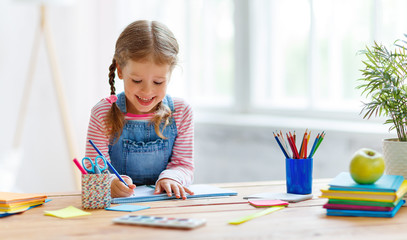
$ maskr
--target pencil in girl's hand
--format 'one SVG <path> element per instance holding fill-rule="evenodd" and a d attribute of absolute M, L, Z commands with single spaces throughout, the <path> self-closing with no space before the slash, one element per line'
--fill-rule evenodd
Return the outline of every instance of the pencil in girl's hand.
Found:
<path fill-rule="evenodd" d="M 278 138 L 273 131 L 273 134 L 278 144 L 286 158 L 289 158 L 286 152 L 280 142 Z"/>
<path fill-rule="evenodd" d="M 113 166 L 107 159 L 106 162 L 108 165 L 110 169 L 111 169 L 121 182 L 123 182 L 128 188 L 129 186 L 123 179 Z M 93 141 L 89 139 L 89 142 L 100 156 L 104 157 L 104 155 L 103 154 L 93 142 Z"/>

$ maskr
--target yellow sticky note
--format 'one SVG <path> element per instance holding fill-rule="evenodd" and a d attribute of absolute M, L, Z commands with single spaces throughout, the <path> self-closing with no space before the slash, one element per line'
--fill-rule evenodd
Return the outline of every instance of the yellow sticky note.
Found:
<path fill-rule="evenodd" d="M 253 219 L 258 217 L 263 216 L 281 209 L 285 208 L 285 206 L 274 206 L 262 211 L 243 217 L 233 220 L 229 221 L 229 224 L 232 224 L 237 225 Z"/>
<path fill-rule="evenodd" d="M 68 218 L 81 216 L 90 215 L 91 213 L 83 211 L 75 207 L 71 206 L 58 210 L 50 211 L 44 211 L 44 215 L 48 216 L 52 216 L 62 218 Z"/>

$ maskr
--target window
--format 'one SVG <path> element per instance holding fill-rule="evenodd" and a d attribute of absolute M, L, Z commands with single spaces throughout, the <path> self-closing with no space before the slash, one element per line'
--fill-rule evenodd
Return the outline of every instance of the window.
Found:
<path fill-rule="evenodd" d="M 384 40 L 383 44 L 391 45 L 394 40 L 403 36 L 402 27 L 406 26 L 405 15 L 397 10 L 406 4 L 401 1 L 379 1 L 365 0 L 355 1 L 347 0 L 343 1 L 329 0 L 291 0 L 285 1 L 271 0 L 256 0 L 251 2 L 251 16 L 250 20 L 251 32 L 251 77 L 253 86 L 251 94 L 252 104 L 263 109 L 283 109 L 317 111 L 358 112 L 360 108 L 360 92 L 354 89 L 358 85 L 357 79 L 361 77 L 359 70 L 363 67 L 361 63 L 362 57 L 357 52 L 375 40 L 379 41 Z"/>
<path fill-rule="evenodd" d="M 119 11 L 127 13 L 119 24 L 125 25 L 136 17 L 154 19 L 165 22 L 175 34 L 181 46 L 180 58 L 182 67 L 175 70 L 169 90 L 171 94 L 186 97 L 198 109 L 227 109 L 238 112 L 265 112 L 276 111 L 283 113 L 305 114 L 309 112 L 323 114 L 329 112 L 358 114 L 361 108 L 360 92 L 355 89 L 360 73 L 362 56 L 357 53 L 375 40 L 389 46 L 397 39 L 402 37 L 407 24 L 407 17 L 404 13 L 407 3 L 401 0 L 342 0 L 195 0 L 157 1 L 124 1 Z M 135 14 L 128 14 L 130 10 Z"/>

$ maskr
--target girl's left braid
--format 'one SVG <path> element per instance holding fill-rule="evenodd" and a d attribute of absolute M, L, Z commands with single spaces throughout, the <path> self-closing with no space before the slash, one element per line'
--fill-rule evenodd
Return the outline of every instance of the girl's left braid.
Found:
<path fill-rule="evenodd" d="M 115 91 L 116 91 L 114 84 L 115 86 L 115 75 L 116 65 L 116 61 L 113 57 L 112 63 L 109 68 L 109 81 L 111 92 L 110 94 L 113 95 L 115 95 Z"/>

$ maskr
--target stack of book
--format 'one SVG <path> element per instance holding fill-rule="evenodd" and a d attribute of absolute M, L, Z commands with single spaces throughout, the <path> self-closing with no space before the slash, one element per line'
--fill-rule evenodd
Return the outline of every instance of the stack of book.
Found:
<path fill-rule="evenodd" d="M 322 193 L 320 197 L 330 199 L 323 207 L 327 209 L 327 215 L 332 216 L 353 216 L 376 217 L 393 217 L 404 203 L 403 197 L 407 191 L 407 180 L 404 180 L 404 176 L 394 175 L 384 175 L 377 181 L 373 184 L 363 185 L 356 183 L 348 172 L 342 172 L 329 183 L 329 188 L 321 189 Z"/>
<path fill-rule="evenodd" d="M 48 196 L 38 194 L 24 193 L 1 192 L 0 193 L 0 217 L 8 216 L 14 214 L 23 212 L 34 207 L 42 205 L 46 200 Z"/>

